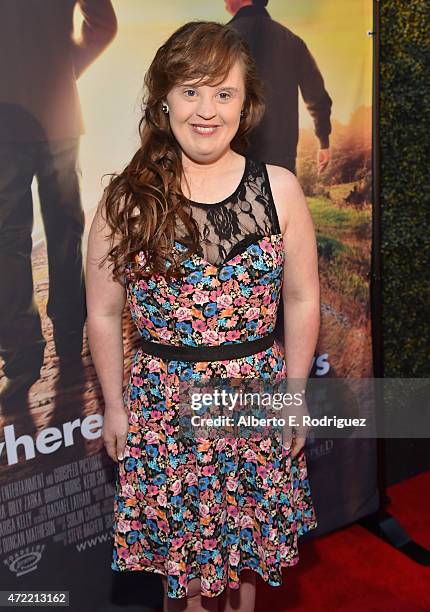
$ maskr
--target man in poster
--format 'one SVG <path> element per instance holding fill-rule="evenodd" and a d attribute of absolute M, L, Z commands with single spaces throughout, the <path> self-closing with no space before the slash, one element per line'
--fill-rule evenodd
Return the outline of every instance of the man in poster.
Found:
<path fill-rule="evenodd" d="M 37 181 L 48 255 L 49 277 L 49 297 L 46 314 L 52 320 L 55 349 L 61 365 L 72 359 L 80 359 L 84 324 L 86 319 L 85 290 L 81 246 L 85 218 L 80 196 L 78 157 L 79 136 L 84 132 L 76 80 L 114 38 L 117 28 L 116 16 L 110 0 L 0 0 L 0 38 L 3 44 L 0 59 L 0 354 L 3 359 L 5 376 L 0 392 L 2 403 L 24 394 L 39 377 L 44 358 L 46 340 L 42 334 L 41 319 L 34 296 L 32 262 L 33 205 L 31 187 L 33 176 Z M 73 39 L 74 12 L 78 5 L 83 17 L 80 40 Z"/>
<path fill-rule="evenodd" d="M 234 16 L 228 24 L 239 32 L 248 44 L 266 88 L 267 104 L 265 114 L 260 124 L 250 135 L 250 145 L 249 154 L 259 160 L 285 167 L 295 173 L 299 127 L 298 94 L 299 89 L 309 112 L 313 118 L 316 135 L 320 144 L 317 161 L 319 173 L 325 169 L 329 161 L 329 135 L 331 131 L 331 124 L 330 120 L 332 101 L 325 88 L 323 78 L 314 59 L 303 40 L 286 27 L 272 19 L 266 8 L 269 0 L 225 0 L 226 9 Z"/>
<path fill-rule="evenodd" d="M 233 16 L 228 25 L 236 29 L 248 44 L 266 89 L 266 110 L 262 120 L 249 136 L 250 145 L 247 152 L 253 159 L 285 167 L 295 173 L 299 130 L 298 89 L 313 119 L 315 130 L 320 146 L 317 156 L 317 172 L 322 172 L 328 165 L 330 156 L 329 145 L 329 135 L 331 131 L 331 111 L 332 101 L 325 88 L 323 78 L 314 59 L 303 40 L 286 27 L 272 19 L 266 8 L 269 0 L 225 0 L 225 7 Z M 278 311 L 275 333 L 277 340 L 282 343 L 284 338 L 283 322 L 284 318 L 283 305 L 281 301 Z"/>

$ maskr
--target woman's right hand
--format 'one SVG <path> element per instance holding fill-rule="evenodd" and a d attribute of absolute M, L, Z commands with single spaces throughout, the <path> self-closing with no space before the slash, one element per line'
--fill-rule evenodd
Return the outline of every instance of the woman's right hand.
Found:
<path fill-rule="evenodd" d="M 118 404 L 106 404 L 105 408 L 102 432 L 105 447 L 108 455 L 116 462 L 123 459 L 124 455 L 124 450 L 128 436 L 129 422 L 127 411 L 124 405 L 123 400 Z"/>

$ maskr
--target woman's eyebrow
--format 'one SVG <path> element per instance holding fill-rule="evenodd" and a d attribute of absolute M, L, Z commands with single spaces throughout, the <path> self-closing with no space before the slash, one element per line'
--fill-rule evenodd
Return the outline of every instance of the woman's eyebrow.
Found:
<path fill-rule="evenodd" d="M 238 93 L 238 88 L 231 86 L 219 86 L 215 89 L 224 91 L 227 90 L 236 93 Z M 200 88 L 199 87 L 198 85 L 194 85 L 190 83 L 184 83 L 184 84 L 177 86 L 181 88 L 186 87 L 190 87 L 196 89 Z"/>

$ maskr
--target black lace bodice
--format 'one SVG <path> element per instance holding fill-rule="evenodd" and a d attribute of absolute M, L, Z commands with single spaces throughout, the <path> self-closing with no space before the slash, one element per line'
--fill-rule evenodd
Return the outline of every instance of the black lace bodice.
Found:
<path fill-rule="evenodd" d="M 198 254 L 204 258 L 207 262 L 217 266 L 226 262 L 263 237 L 281 233 L 279 222 L 271 190 L 266 165 L 247 157 L 244 172 L 240 182 L 233 194 L 220 202 L 214 203 L 201 203 L 189 200 L 192 214 L 200 230 L 200 250 Z M 184 243 L 184 235 L 178 230 L 177 241 Z"/>

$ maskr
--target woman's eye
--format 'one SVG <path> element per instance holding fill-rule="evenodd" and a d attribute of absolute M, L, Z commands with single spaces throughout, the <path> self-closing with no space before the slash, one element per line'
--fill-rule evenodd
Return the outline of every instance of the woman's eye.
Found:
<path fill-rule="evenodd" d="M 220 92 L 220 94 L 219 94 L 223 100 L 227 100 L 230 96 L 231 95 L 227 92 Z"/>
<path fill-rule="evenodd" d="M 189 89 L 185 90 L 184 93 L 188 95 L 189 92 L 194 93 L 195 93 L 195 90 Z M 187 96 L 190 97 L 194 97 L 192 96 Z"/>

